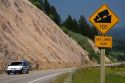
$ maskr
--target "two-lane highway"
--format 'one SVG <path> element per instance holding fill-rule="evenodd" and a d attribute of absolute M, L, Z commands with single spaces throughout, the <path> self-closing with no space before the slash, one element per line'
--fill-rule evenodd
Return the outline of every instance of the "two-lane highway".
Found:
<path fill-rule="evenodd" d="M 0 83 L 51 83 L 49 82 L 57 76 L 66 72 L 70 72 L 76 68 L 64 68 L 66 69 L 62 69 L 50 70 L 46 70 L 36 71 L 32 71 L 28 74 L 23 74 L 13 75 L 1 74 L 0 77 Z"/>

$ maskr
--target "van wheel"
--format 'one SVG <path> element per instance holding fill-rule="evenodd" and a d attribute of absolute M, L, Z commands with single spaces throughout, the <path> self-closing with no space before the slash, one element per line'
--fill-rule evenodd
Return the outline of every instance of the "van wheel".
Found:
<path fill-rule="evenodd" d="M 28 74 L 29 72 L 30 71 L 25 72 Z"/>
<path fill-rule="evenodd" d="M 21 71 L 21 74 L 25 73 L 24 72 L 23 68 Z"/>
<path fill-rule="evenodd" d="M 14 76 L 16 73 L 17 72 L 14 72 Z"/>
<path fill-rule="evenodd" d="M 9 71 L 7 74 L 10 75 Z"/>

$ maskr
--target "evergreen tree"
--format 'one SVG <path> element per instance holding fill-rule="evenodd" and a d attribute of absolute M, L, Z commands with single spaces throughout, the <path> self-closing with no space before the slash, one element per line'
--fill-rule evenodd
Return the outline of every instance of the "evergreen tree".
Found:
<path fill-rule="evenodd" d="M 71 16 L 69 15 L 67 19 L 64 21 L 63 25 L 68 29 L 72 31 L 73 31 L 73 20 Z"/>
<path fill-rule="evenodd" d="M 92 38 L 94 41 L 95 36 L 100 34 L 98 30 L 93 26 L 91 27 L 92 31 Z"/>
<path fill-rule="evenodd" d="M 87 22 L 84 16 L 82 15 L 81 14 L 79 21 L 79 33 L 81 33 L 81 34 L 86 36 L 90 38 L 92 37 L 92 30 L 88 23 Z"/>
<path fill-rule="evenodd" d="M 43 0 L 30 0 L 36 7 L 42 10 L 43 10 Z"/>
<path fill-rule="evenodd" d="M 83 25 L 85 18 L 82 16 L 80 16 L 79 23 L 79 33 L 83 35 L 85 35 L 86 30 L 84 29 L 84 25 Z"/>
<path fill-rule="evenodd" d="M 61 20 L 60 16 L 57 12 L 54 6 L 51 6 L 49 2 L 47 1 L 49 0 L 43 0 L 45 1 L 41 0 L 30 0 L 35 6 L 46 13 L 57 25 L 61 25 Z"/>
<path fill-rule="evenodd" d="M 43 10 L 44 9 L 43 6 L 43 0 L 39 0 L 40 4 L 41 4 L 41 8 L 39 9 Z"/>
<path fill-rule="evenodd" d="M 61 19 L 59 14 L 57 13 L 55 13 L 55 20 L 56 24 L 60 25 L 61 23 Z"/>
<path fill-rule="evenodd" d="M 78 24 L 75 18 L 73 21 L 73 31 L 77 33 L 78 33 Z"/>
<path fill-rule="evenodd" d="M 50 4 L 49 4 L 48 0 L 44 0 L 44 5 L 43 3 L 44 10 L 47 15 L 49 15 L 50 8 Z"/>
<path fill-rule="evenodd" d="M 60 25 L 61 24 L 61 20 L 60 16 L 57 12 L 54 6 L 51 6 L 50 9 L 49 13 L 49 17 L 57 24 Z"/>

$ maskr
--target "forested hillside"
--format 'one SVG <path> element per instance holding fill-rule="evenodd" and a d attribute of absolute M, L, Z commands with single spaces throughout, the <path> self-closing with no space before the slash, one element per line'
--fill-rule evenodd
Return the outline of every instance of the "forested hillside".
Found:
<path fill-rule="evenodd" d="M 64 20 L 66 21 L 62 21 L 59 14 L 58 13 L 56 9 L 53 5 L 50 5 L 49 0 L 30 0 L 33 4 L 45 13 L 59 26 L 60 26 L 63 31 L 73 39 L 84 49 L 88 52 L 89 52 L 89 58 L 92 60 L 97 60 L 95 61 L 99 62 L 99 55 L 95 53 L 88 41 L 87 38 L 87 37 L 93 40 L 95 35 L 98 35 L 98 31 L 92 26 L 92 27 L 87 23 L 86 19 L 82 14 L 79 19 L 80 20 L 77 20 L 70 15 Z"/>
<path fill-rule="evenodd" d="M 113 36 L 113 48 L 108 50 L 109 54 L 110 57 L 114 57 L 114 60 L 125 61 L 125 28 L 121 27 L 117 28 L 115 28 L 110 31 L 109 35 Z"/>
<path fill-rule="evenodd" d="M 84 15 L 79 16 L 79 20 L 77 20 L 70 15 L 67 17 L 68 18 L 64 20 L 66 21 L 62 21 L 59 14 L 58 13 L 55 7 L 49 3 L 49 0 L 30 0 L 33 4 L 49 16 L 58 26 L 67 28 L 69 30 L 74 32 L 88 37 L 92 39 L 94 39 L 94 36 L 98 34 L 98 32 L 94 27 L 89 25 L 87 22 L 85 17 L 84 16 Z"/>

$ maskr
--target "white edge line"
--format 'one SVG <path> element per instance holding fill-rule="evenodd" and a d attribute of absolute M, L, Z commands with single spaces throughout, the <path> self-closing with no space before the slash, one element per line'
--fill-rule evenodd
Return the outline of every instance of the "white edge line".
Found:
<path fill-rule="evenodd" d="M 62 74 L 63 73 L 65 72 L 60 72 L 62 73 L 58 73 L 46 76 L 32 81 L 28 82 L 29 83 L 33 83 L 43 79 L 51 77 Z"/>

